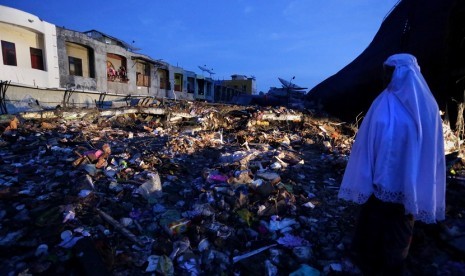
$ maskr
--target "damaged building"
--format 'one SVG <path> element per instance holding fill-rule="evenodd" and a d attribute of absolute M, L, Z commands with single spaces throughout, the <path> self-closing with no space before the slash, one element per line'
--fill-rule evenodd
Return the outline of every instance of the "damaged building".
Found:
<path fill-rule="evenodd" d="M 79 107 L 94 107 L 97 102 L 117 105 L 118 101 L 126 103 L 128 98 L 141 98 L 148 97 L 160 99 L 199 100 L 211 102 L 219 101 L 226 102 L 236 95 L 247 92 L 242 90 L 224 86 L 220 83 L 216 83 L 210 75 L 199 74 L 140 53 L 134 46 L 117 38 L 96 30 L 81 32 L 71 30 L 48 23 L 36 16 L 25 12 L 4 6 L 0 6 L 0 35 L 3 61 L 0 65 L 2 91 L 0 99 L 6 108 L 2 113 L 21 111 L 38 103 L 45 107 L 53 107 L 60 105 Z"/>

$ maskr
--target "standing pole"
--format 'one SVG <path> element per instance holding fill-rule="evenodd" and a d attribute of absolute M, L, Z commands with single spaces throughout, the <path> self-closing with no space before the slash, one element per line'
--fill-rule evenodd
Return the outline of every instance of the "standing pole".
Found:
<path fill-rule="evenodd" d="M 291 83 L 292 85 L 292 80 L 296 78 L 295 77 L 294 75 L 289 82 L 289 85 L 287 87 L 287 106 L 290 107 L 290 97 L 291 99 L 290 91 L 291 93 L 290 89 Z"/>

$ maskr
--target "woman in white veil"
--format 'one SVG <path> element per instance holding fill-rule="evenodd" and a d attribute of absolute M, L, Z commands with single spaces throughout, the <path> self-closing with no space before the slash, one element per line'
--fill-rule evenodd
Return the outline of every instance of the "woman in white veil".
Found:
<path fill-rule="evenodd" d="M 388 58 L 384 64 L 386 71 L 391 77 L 390 82 L 382 93 L 373 102 L 357 134 L 339 192 L 339 197 L 362 205 L 361 212 L 354 240 L 354 248 L 358 255 L 360 268 L 368 274 L 378 271 L 396 274 L 400 270 L 408 252 L 413 229 L 413 221 L 418 220 L 428 223 L 434 223 L 438 220 L 443 220 L 445 216 L 445 161 L 443 140 L 442 123 L 438 106 L 426 82 L 421 73 L 415 57 L 409 54 L 397 54 Z"/>

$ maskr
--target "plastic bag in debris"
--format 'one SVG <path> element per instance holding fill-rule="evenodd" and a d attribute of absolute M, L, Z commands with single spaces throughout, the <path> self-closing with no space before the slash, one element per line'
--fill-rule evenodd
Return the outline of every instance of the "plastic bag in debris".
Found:
<path fill-rule="evenodd" d="M 137 193 L 141 194 L 144 198 L 149 199 L 153 197 L 157 198 L 162 196 L 162 187 L 160 178 L 158 173 L 149 173 L 147 174 L 148 180 L 146 181 L 141 185 L 140 185 L 136 191 Z"/>
<path fill-rule="evenodd" d="M 221 173 L 216 170 L 207 170 L 203 173 L 206 175 L 206 179 L 207 183 L 224 183 L 228 181 L 228 176 L 225 175 Z"/>
<path fill-rule="evenodd" d="M 294 219 L 289 218 L 279 219 L 274 216 L 270 221 L 268 225 L 268 229 L 272 231 L 276 231 L 285 229 L 297 223 L 298 222 Z"/>
<path fill-rule="evenodd" d="M 223 163 L 233 163 L 239 161 L 248 155 L 250 153 L 248 153 L 244 151 L 237 151 L 233 153 L 226 153 L 221 156 L 220 157 L 220 162 Z"/>
<path fill-rule="evenodd" d="M 301 205 L 304 207 L 311 208 L 311 209 L 315 208 L 315 206 L 312 202 L 308 201 L 310 202 L 307 202 Z"/>
<path fill-rule="evenodd" d="M 107 166 L 104 171 L 104 173 L 107 177 L 112 178 L 114 178 L 118 172 L 117 168 L 113 166 Z"/>
<path fill-rule="evenodd" d="M 272 163 L 270 166 L 271 169 L 275 170 L 279 170 L 283 167 L 282 166 L 279 162 L 274 162 L 276 163 Z"/>
<path fill-rule="evenodd" d="M 62 232 L 60 236 L 62 240 L 62 241 L 59 245 L 60 247 L 65 248 L 71 248 L 81 239 L 86 236 L 90 236 L 90 234 L 86 231 L 81 230 L 83 229 L 75 229 L 74 232 L 70 230 L 66 230 Z"/>
<path fill-rule="evenodd" d="M 204 226 L 207 230 L 208 231 L 212 233 L 216 233 L 216 236 L 220 238 L 225 239 L 229 237 L 232 234 L 233 230 L 229 227 L 226 225 L 222 224 L 218 222 L 211 222 L 213 223 L 209 223 Z"/>
<path fill-rule="evenodd" d="M 310 243 L 304 239 L 298 236 L 293 235 L 289 233 L 285 233 L 284 236 L 278 239 L 277 242 L 282 245 L 289 248 L 299 247 L 304 245 L 308 245 Z"/>
<path fill-rule="evenodd" d="M 281 180 L 280 175 L 274 172 L 270 172 L 264 171 L 262 172 L 258 172 L 256 173 L 256 177 L 261 178 L 265 180 L 269 181 L 274 185 L 280 182 Z"/>

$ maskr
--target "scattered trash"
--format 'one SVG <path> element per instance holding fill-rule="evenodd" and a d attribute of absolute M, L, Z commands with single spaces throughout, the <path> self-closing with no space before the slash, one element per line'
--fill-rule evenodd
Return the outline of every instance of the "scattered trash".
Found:
<path fill-rule="evenodd" d="M 162 187 L 160 178 L 158 174 L 159 173 L 148 173 L 147 175 L 148 179 L 141 185 L 140 185 L 136 191 L 137 193 L 141 194 L 144 198 L 149 199 L 152 197 L 161 197 L 162 195 Z"/>
<path fill-rule="evenodd" d="M 272 218 L 269 224 L 268 228 L 273 231 L 279 231 L 277 230 L 284 232 L 283 230 L 292 230 L 291 226 L 296 224 L 297 222 L 296 220 L 289 218 L 280 219 L 275 217 L 273 218 Z"/>
<path fill-rule="evenodd" d="M 306 240 L 302 238 L 288 233 L 284 233 L 284 236 L 277 239 L 278 244 L 280 244 L 288 248 L 291 248 L 300 247 L 304 245 L 307 245 L 308 243 Z"/>
<path fill-rule="evenodd" d="M 148 273 L 156 275 L 220 275 L 226 273 L 238 275 L 315 275 L 335 273 L 357 275 L 357 267 L 349 261 L 350 241 L 356 218 L 353 206 L 336 198 L 355 132 L 352 126 L 327 118 L 314 116 L 309 111 L 299 112 L 283 108 L 262 108 L 180 102 L 158 102 L 156 109 L 140 106 L 136 109 L 94 110 L 61 110 L 62 114 L 44 113 L 34 119 L 26 119 L 31 113 L 0 118 L 0 241 L 0 271 L 2 275 L 46 274 L 51 275 L 93 273 L 123 275 Z M 432 271 L 438 274 L 451 275 L 464 268 L 464 263 L 450 255 L 464 250 L 463 233 L 465 164 L 458 154 L 448 164 L 448 219 L 436 228 L 416 224 L 417 235 L 412 243 L 410 259 L 415 269 L 412 274 L 419 275 Z M 457 143 L 447 143 L 453 153 Z M 449 128 L 448 137 L 456 138 Z"/>
<path fill-rule="evenodd" d="M 82 236 L 74 236 L 73 232 L 69 230 L 65 230 L 67 231 L 63 231 L 60 236 L 62 240 L 62 241 L 59 245 L 60 247 L 67 248 L 71 248 L 76 244 L 78 240 L 79 240 L 84 237 Z"/>

